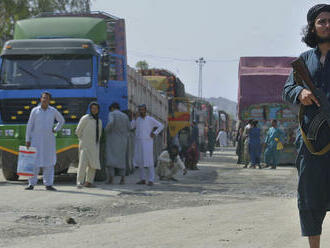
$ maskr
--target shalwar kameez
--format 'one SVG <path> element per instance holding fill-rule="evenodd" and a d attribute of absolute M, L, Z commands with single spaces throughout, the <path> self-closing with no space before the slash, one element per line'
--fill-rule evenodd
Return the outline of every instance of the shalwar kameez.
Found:
<path fill-rule="evenodd" d="M 97 121 L 91 114 L 85 114 L 80 120 L 75 132 L 78 137 L 79 141 L 79 161 L 77 179 L 77 186 L 82 185 L 86 182 L 93 184 L 95 175 L 97 169 L 101 169 L 100 162 L 100 140 L 102 132 L 102 123 L 101 119 L 98 119 L 98 129 L 99 131 L 97 135 Z M 98 139 L 95 138 L 99 135 Z"/>
<path fill-rule="evenodd" d="M 140 175 L 140 180 L 145 180 L 144 166 L 149 169 L 149 177 L 148 182 L 154 182 L 154 169 L 153 146 L 153 138 L 150 136 L 152 132 L 154 135 L 158 135 L 164 128 L 163 124 L 159 122 L 152 117 L 146 115 L 145 118 L 139 117 L 135 120 L 132 121 L 132 128 L 136 128 L 135 145 L 135 149 L 133 161 L 133 165 L 136 167 L 139 167 Z"/>
<path fill-rule="evenodd" d="M 108 173 L 111 177 L 115 176 L 115 168 L 117 168 L 120 176 L 125 176 L 126 172 L 126 168 L 129 133 L 131 128 L 128 116 L 122 112 L 117 109 L 109 113 L 108 118 L 108 123 L 105 130 L 106 134 L 106 165 L 108 169 Z"/>
<path fill-rule="evenodd" d="M 320 235 L 322 230 L 322 223 L 327 211 L 330 211 L 330 152 L 319 156 L 311 154 L 303 141 L 300 130 L 297 129 L 296 144 L 298 151 L 296 162 L 299 177 L 298 186 L 298 205 L 300 216 L 302 232 L 302 236 L 311 236 Z M 330 51 L 327 55 L 323 66 L 320 62 L 321 53 L 319 49 L 315 48 L 303 53 L 300 57 L 303 59 L 310 73 L 312 79 L 316 87 L 322 90 L 326 95 L 328 102 L 330 102 Z M 283 98 L 291 103 L 299 104 L 298 96 L 304 88 L 296 84 L 292 73 L 289 77 L 284 87 Z M 318 107 L 314 104 L 305 107 L 305 112 L 302 119 L 302 128 L 306 134 L 312 120 L 317 113 Z M 330 128 L 324 125 L 320 129 L 317 140 L 314 144 L 315 149 L 319 151 L 329 143 L 330 132 Z"/>
<path fill-rule="evenodd" d="M 157 171 L 156 169 L 157 175 L 161 178 L 172 179 L 175 174 L 178 174 L 176 173 L 180 170 L 184 171 L 185 167 L 183 163 L 181 160 L 179 155 L 178 154 L 174 160 L 174 161 L 171 160 L 170 155 L 168 151 L 163 151 L 158 158 L 157 165 Z M 173 165 L 174 166 L 171 166 L 171 162 L 173 162 Z"/>
<path fill-rule="evenodd" d="M 278 142 L 283 142 L 283 138 L 284 134 L 283 133 L 279 128 L 271 127 L 270 127 L 267 133 L 265 140 L 266 147 L 264 153 L 264 160 L 267 166 L 272 166 L 272 168 L 276 168 L 278 164 L 280 156 L 280 152 L 281 151 L 277 150 L 277 146 Z"/>
<path fill-rule="evenodd" d="M 65 122 L 63 116 L 54 108 L 48 105 L 47 109 L 43 109 L 40 105 L 32 109 L 28 122 L 26 132 L 26 142 L 31 142 L 31 146 L 37 149 L 36 161 L 35 170 L 34 176 L 29 178 L 29 186 L 33 186 L 37 184 L 38 179 L 38 175 L 41 167 L 43 170 L 43 182 L 45 186 L 52 186 L 54 181 L 54 167 L 56 163 L 56 142 L 54 133 L 60 130 Z M 55 120 L 58 122 L 54 129 Z"/>

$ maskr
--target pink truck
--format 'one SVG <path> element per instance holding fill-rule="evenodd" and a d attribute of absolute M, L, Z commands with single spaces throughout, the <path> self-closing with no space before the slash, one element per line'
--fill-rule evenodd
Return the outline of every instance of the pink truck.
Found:
<path fill-rule="evenodd" d="M 241 57 L 239 65 L 238 112 L 238 118 L 243 125 L 247 120 L 252 119 L 258 120 L 263 136 L 262 142 L 266 133 L 271 124 L 271 120 L 276 119 L 279 127 L 285 134 L 284 148 L 280 160 L 280 164 L 290 164 L 294 163 L 296 152 L 294 144 L 296 130 L 298 125 L 297 118 L 297 108 L 287 103 L 282 100 L 282 90 L 288 76 L 292 70 L 291 63 L 296 57 Z"/>

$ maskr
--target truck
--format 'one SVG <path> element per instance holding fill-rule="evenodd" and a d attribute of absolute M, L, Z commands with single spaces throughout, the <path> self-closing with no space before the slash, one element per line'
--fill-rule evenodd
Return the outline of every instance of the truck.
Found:
<path fill-rule="evenodd" d="M 7 180 L 18 180 L 16 172 L 18 153 L 18 147 L 25 144 L 25 130 L 31 109 L 37 105 L 42 91 L 49 91 L 52 95 L 51 105 L 61 112 L 66 121 L 61 131 L 56 134 L 56 143 L 57 163 L 55 167 L 55 174 L 65 173 L 71 165 L 78 165 L 78 140 L 75 134 L 75 129 L 80 118 L 88 112 L 88 104 L 92 101 L 97 101 L 100 105 L 100 117 L 105 128 L 107 122 L 108 108 L 111 103 L 118 102 L 122 110 L 130 109 L 136 112 L 135 106 L 143 100 L 136 98 L 136 94 L 128 93 L 137 90 L 147 91 L 148 85 L 138 82 L 131 77 L 137 76 L 127 65 L 125 20 L 103 12 L 89 12 L 87 13 L 45 13 L 35 17 L 18 21 L 15 26 L 14 39 L 6 42 L 0 56 L 0 145 L 2 169 L 4 176 Z M 154 106 L 154 102 L 158 109 L 151 109 L 158 119 L 166 125 L 167 119 L 159 114 L 165 112 L 158 110 L 162 108 L 167 109 L 167 104 L 162 95 L 152 92 L 146 100 L 150 100 L 149 106 Z M 104 165 L 103 156 L 101 156 L 101 164 Z M 128 69 L 131 76 L 128 81 Z"/>
<path fill-rule="evenodd" d="M 296 151 L 294 143 L 295 139 L 295 131 L 298 125 L 297 118 L 297 110 L 296 106 L 287 103 L 282 100 L 282 92 L 285 82 L 292 70 L 291 63 L 296 57 L 240 57 L 238 73 L 239 84 L 238 91 L 238 119 L 243 126 L 249 119 L 257 119 L 264 137 L 271 124 L 271 120 L 277 120 L 279 128 L 285 133 L 284 142 L 284 148 L 282 151 L 279 163 L 284 164 L 293 164 L 296 156 Z"/>

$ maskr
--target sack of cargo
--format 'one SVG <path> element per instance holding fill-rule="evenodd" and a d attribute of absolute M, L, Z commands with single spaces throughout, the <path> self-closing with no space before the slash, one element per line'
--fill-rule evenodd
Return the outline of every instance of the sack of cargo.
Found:
<path fill-rule="evenodd" d="M 25 146 L 19 146 L 18 164 L 17 167 L 17 175 L 26 176 L 34 176 L 34 173 L 36 164 L 36 152 L 37 152 L 36 148 L 32 147 L 29 147 L 29 149 Z"/>

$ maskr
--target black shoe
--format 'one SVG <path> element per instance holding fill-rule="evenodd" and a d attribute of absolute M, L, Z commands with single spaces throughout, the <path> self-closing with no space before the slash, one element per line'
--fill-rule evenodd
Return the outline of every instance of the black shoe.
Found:
<path fill-rule="evenodd" d="M 34 188 L 34 186 L 30 185 L 24 189 L 27 190 L 33 190 Z"/>
<path fill-rule="evenodd" d="M 171 181 L 178 182 L 178 180 L 176 178 L 172 177 L 170 177 L 169 180 Z"/>
<path fill-rule="evenodd" d="M 46 186 L 46 190 L 53 191 L 57 191 L 56 188 L 55 188 L 52 186 Z"/>

